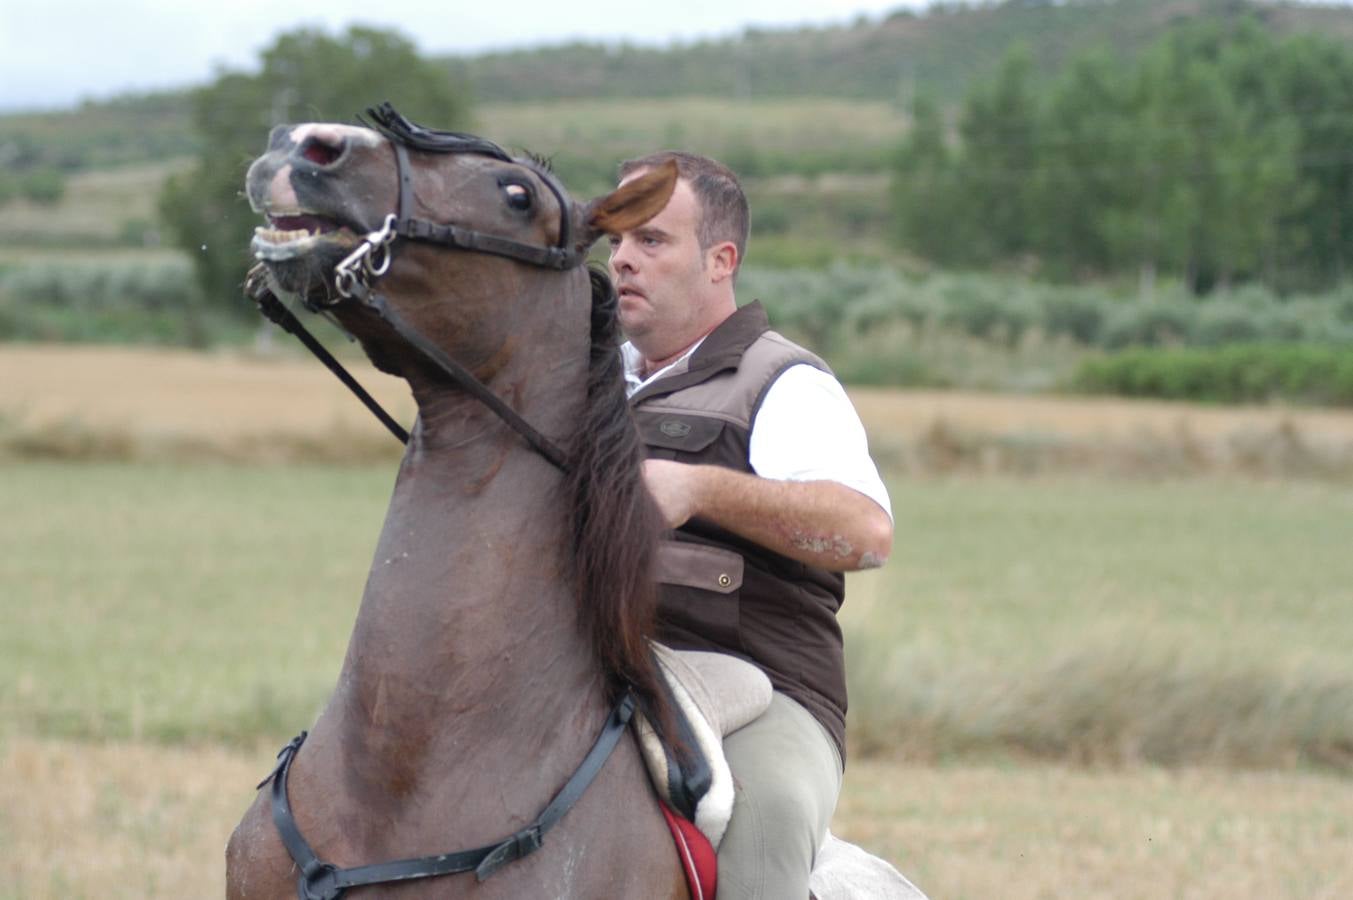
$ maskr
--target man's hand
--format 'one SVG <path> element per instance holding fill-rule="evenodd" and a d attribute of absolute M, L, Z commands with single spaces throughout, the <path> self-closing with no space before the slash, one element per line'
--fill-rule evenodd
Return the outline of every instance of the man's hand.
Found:
<path fill-rule="evenodd" d="M 698 488 L 699 467 L 660 459 L 649 459 L 644 461 L 644 476 L 648 489 L 653 496 L 669 528 L 677 528 L 685 524 L 696 511 L 698 507 L 696 492 Z"/>
<path fill-rule="evenodd" d="M 879 505 L 860 492 L 832 481 L 793 482 L 769 479 L 716 466 L 686 464 L 652 458 L 644 463 L 645 481 L 669 527 L 678 528 L 696 515 L 791 559 L 839 572 L 880 567 L 891 549 L 893 531 L 891 519 Z"/>

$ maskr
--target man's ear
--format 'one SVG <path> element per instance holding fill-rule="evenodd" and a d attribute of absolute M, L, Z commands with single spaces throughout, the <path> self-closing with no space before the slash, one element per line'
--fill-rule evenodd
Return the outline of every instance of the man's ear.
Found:
<path fill-rule="evenodd" d="M 614 191 L 587 203 L 583 211 L 582 248 L 588 247 L 604 234 L 616 235 L 642 225 L 665 208 L 675 188 L 678 176 L 677 164 L 670 160 L 625 183 Z"/>
<path fill-rule="evenodd" d="M 738 267 L 739 259 L 737 245 L 729 240 L 715 245 L 708 253 L 708 263 L 707 268 L 711 268 L 715 272 L 717 281 L 721 281 L 734 276 Z"/>

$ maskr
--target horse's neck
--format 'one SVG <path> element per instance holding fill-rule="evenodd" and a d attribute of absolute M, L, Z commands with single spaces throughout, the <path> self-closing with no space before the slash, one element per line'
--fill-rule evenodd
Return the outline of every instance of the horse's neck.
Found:
<path fill-rule="evenodd" d="M 339 687 L 345 727 L 357 736 L 357 751 L 387 757 L 396 747 L 402 764 L 415 769 L 419 752 L 434 754 L 449 745 L 464 753 L 479 739 L 491 744 L 508 733 L 528 747 L 558 728 L 560 717 L 596 704 L 601 682 L 591 649 L 580 635 L 570 562 L 570 520 L 562 475 L 487 410 L 460 394 L 428 394 L 419 390 L 420 418 L 401 468 L 357 619 Z M 581 414 L 582 387 L 561 396 L 541 397 L 521 408 L 525 418 L 550 435 Z"/>

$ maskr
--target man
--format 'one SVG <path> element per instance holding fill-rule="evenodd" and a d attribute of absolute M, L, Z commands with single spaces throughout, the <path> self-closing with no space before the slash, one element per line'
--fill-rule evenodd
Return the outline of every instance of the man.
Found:
<path fill-rule="evenodd" d="M 719 851 L 719 898 L 807 898 L 811 867 L 834 811 L 843 771 L 846 698 L 842 638 L 835 616 L 844 597 L 844 571 L 881 566 L 892 545 L 889 499 L 867 450 L 864 430 L 844 391 L 821 360 L 770 330 L 760 303 L 736 307 L 734 281 L 745 251 L 749 219 L 747 201 L 734 173 L 712 159 L 668 151 L 622 164 L 621 183 L 673 159 L 680 176 L 667 208 L 646 224 L 611 238 L 610 271 L 617 287 L 631 402 L 648 454 L 644 477 L 673 532 L 659 556 L 659 637 L 673 647 L 727 652 L 752 661 L 767 673 L 775 690 L 768 713 L 726 738 L 725 746 L 737 787 L 733 817 Z"/>

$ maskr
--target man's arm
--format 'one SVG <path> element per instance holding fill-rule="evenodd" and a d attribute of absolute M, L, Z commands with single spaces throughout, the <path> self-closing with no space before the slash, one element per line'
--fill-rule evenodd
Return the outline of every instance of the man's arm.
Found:
<path fill-rule="evenodd" d="M 832 571 L 848 571 L 880 567 L 885 562 L 892 546 L 893 526 L 891 518 L 874 500 L 851 488 L 833 481 L 787 481 L 770 479 L 717 466 L 684 464 L 665 460 L 645 461 L 645 479 L 670 527 L 678 527 L 693 517 L 703 518 L 727 530 L 789 558 Z"/>

